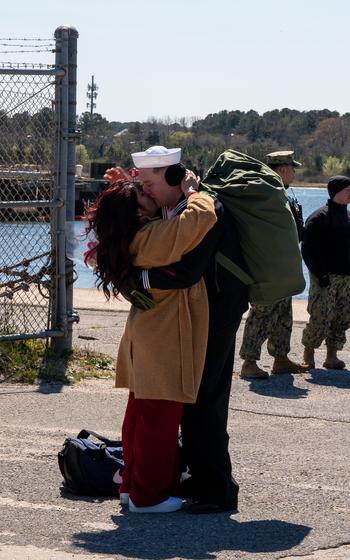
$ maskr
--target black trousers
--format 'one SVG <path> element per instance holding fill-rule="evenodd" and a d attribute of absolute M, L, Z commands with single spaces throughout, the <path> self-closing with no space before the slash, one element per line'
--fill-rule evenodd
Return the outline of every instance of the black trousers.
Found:
<path fill-rule="evenodd" d="M 235 338 L 241 319 L 241 315 L 235 321 L 222 329 L 215 328 L 215 325 L 209 327 L 209 334 L 205 366 L 196 404 L 185 404 L 181 424 L 183 452 L 184 461 L 188 466 L 192 476 L 191 483 L 192 497 L 208 503 L 213 503 L 228 507 L 236 507 L 238 489 L 238 485 L 232 477 L 232 471 L 231 462 L 228 450 L 229 438 L 227 431 L 228 409 L 232 378 L 235 347 Z"/>

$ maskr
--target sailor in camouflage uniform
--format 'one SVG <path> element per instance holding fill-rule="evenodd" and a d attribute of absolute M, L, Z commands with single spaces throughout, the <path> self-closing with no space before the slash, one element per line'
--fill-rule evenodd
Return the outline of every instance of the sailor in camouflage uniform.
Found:
<path fill-rule="evenodd" d="M 323 366 L 329 369 L 341 369 L 345 368 L 345 363 L 337 357 L 337 351 L 342 349 L 346 341 L 346 331 L 350 326 L 350 212 L 346 209 L 350 201 L 350 178 L 345 176 L 336 176 L 331 178 L 328 184 L 329 199 L 326 205 L 320 208 L 310 215 L 306 222 L 302 248 L 303 258 L 310 272 L 310 288 L 308 306 L 310 317 L 302 336 L 302 342 L 305 347 L 304 354 L 304 363 L 315 368 L 314 349 L 319 347 L 324 339 L 327 347 L 327 356 Z"/>
<path fill-rule="evenodd" d="M 296 373 L 307 369 L 300 364 L 289 359 L 290 343 L 293 323 L 292 310 L 292 298 L 288 297 L 272 305 L 261 305 L 253 304 L 250 309 L 248 317 L 246 321 L 240 353 L 243 362 L 240 377 L 245 378 L 269 378 L 268 372 L 260 368 L 256 363 L 260 358 L 262 344 L 267 340 L 267 347 L 269 354 L 275 358 L 271 372 L 275 374 L 284 373 Z M 302 165 L 294 160 L 294 151 L 280 151 L 267 154 L 267 163 L 281 178 L 287 190 L 295 175 L 295 169 Z M 303 228 L 302 209 L 294 196 L 288 196 L 291 209 L 296 222 L 299 237 L 301 241 Z"/>

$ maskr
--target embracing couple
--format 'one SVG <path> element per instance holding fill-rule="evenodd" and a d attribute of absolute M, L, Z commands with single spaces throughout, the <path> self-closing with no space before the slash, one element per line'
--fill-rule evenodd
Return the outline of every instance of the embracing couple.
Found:
<path fill-rule="evenodd" d="M 106 173 L 111 184 L 88 211 L 89 228 L 95 232 L 97 239 L 95 272 L 105 295 L 129 294 L 132 304 L 117 357 L 116 387 L 128 388 L 130 392 L 122 429 L 123 452 L 125 464 L 120 491 L 121 503 L 128 505 L 130 511 L 137 513 L 164 513 L 181 509 L 186 499 L 186 512 L 195 514 L 237 510 L 239 485 L 233 478 L 228 446 L 227 424 L 236 334 L 243 313 L 248 307 L 246 286 L 215 260 L 218 251 L 239 265 L 243 265 L 237 231 L 232 217 L 224 209 L 221 203 L 205 193 L 197 192 L 199 179 L 180 163 L 182 149 L 154 146 L 143 152 L 132 154 L 134 164 L 138 171 L 137 184 L 113 169 Z"/>

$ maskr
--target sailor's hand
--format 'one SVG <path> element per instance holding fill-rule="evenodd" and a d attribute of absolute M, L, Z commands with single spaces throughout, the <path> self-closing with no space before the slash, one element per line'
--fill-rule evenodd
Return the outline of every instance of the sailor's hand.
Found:
<path fill-rule="evenodd" d="M 120 167 L 114 167 L 106 170 L 106 171 L 103 178 L 110 183 L 113 183 L 121 180 L 130 182 L 131 180 L 130 176 Z"/>
<path fill-rule="evenodd" d="M 194 174 L 191 170 L 186 169 L 186 174 L 180 185 L 182 191 L 186 197 L 186 198 L 198 190 L 200 179 L 199 177 Z"/>

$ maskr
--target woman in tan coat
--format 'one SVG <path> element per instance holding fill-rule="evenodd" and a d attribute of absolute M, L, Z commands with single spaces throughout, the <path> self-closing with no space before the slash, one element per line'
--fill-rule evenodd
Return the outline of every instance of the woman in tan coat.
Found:
<path fill-rule="evenodd" d="M 155 306 L 145 312 L 132 305 L 120 345 L 117 360 L 116 387 L 128 388 L 130 393 L 122 430 L 123 449 L 125 464 L 120 491 L 124 501 L 128 503 L 131 512 L 166 512 L 181 509 L 182 500 L 177 496 L 179 482 L 178 432 L 183 403 L 192 403 L 196 400 L 205 358 L 208 327 L 208 304 L 204 281 L 200 280 L 197 284 L 182 290 L 149 290 Z M 113 185 L 104 191 L 88 214 L 91 229 L 95 231 L 98 240 L 96 272 L 106 296 L 110 297 L 110 287 L 114 295 L 124 291 L 127 276 L 131 265 L 147 268 L 166 265 L 180 260 L 183 255 L 197 246 L 216 221 L 213 199 L 206 195 L 197 193 L 190 188 L 192 180 L 183 180 L 183 191 L 188 200 L 187 208 L 181 215 L 166 221 L 155 219 L 142 225 L 142 217 L 155 214 L 155 204 L 138 189 L 126 182 Z"/>

